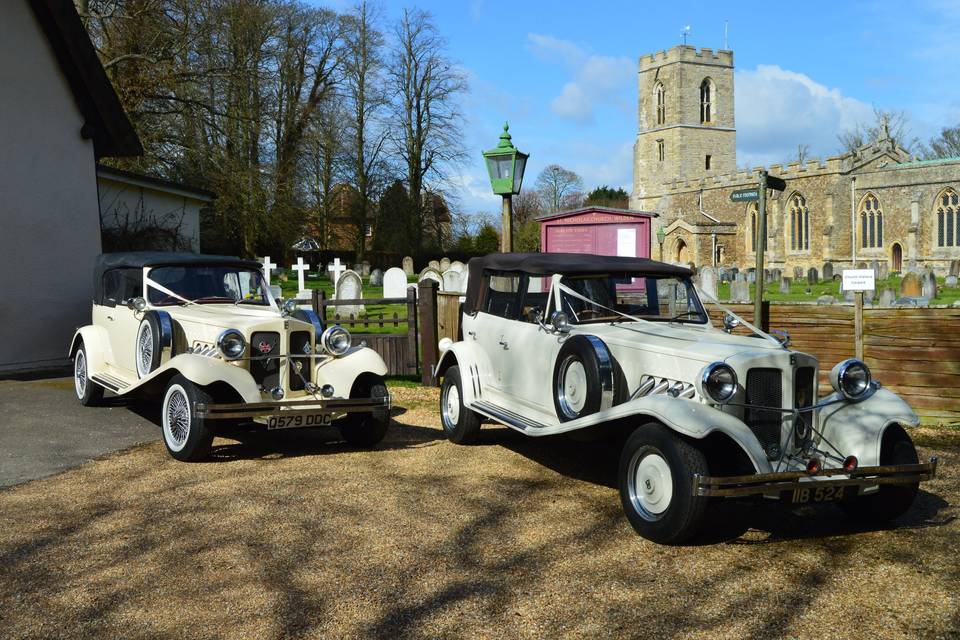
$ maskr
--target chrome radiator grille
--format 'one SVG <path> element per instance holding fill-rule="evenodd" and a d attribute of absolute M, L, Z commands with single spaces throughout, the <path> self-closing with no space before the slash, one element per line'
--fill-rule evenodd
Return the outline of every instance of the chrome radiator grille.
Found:
<path fill-rule="evenodd" d="M 782 413 L 778 410 L 761 409 L 756 407 L 783 408 L 782 387 L 782 370 L 769 368 L 754 368 L 747 371 L 746 390 L 746 401 L 745 422 L 755 435 L 769 456 L 776 457 L 779 453 Z"/>
<path fill-rule="evenodd" d="M 794 375 L 794 408 L 812 406 L 816 399 L 816 371 L 814 367 L 798 367 Z M 794 427 L 794 444 L 797 448 L 801 448 L 808 442 L 812 435 L 813 419 L 813 411 L 809 411 L 798 414 L 798 422 Z"/>

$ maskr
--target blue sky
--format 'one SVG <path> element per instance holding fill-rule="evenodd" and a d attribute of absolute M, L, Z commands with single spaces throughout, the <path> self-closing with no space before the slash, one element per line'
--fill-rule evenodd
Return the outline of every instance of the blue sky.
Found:
<path fill-rule="evenodd" d="M 661 1 L 534 2 L 490 0 L 422 0 L 415 5 L 430 12 L 449 43 L 449 53 L 469 77 L 470 91 L 462 104 L 467 121 L 465 143 L 471 158 L 460 172 L 460 209 L 466 213 L 499 211 L 499 198 L 491 194 L 479 151 L 495 146 L 504 119 L 509 121 L 516 146 L 531 155 L 523 184 L 528 189 L 546 164 L 556 163 L 580 173 L 588 189 L 605 183 L 630 190 L 632 145 L 636 134 L 637 57 L 682 43 L 681 28 L 690 25 L 689 45 L 721 49 L 727 21 L 729 46 L 734 52 L 738 166 L 788 161 L 800 144 L 809 144 L 812 157 L 836 153 L 838 133 L 862 120 L 871 121 L 873 107 L 906 110 L 913 135 L 925 140 L 945 126 L 960 125 L 960 87 L 957 70 L 960 0 L 939 0 L 776 3 Z M 384 20 L 393 21 L 409 3 L 383 2 Z M 332 8 L 345 11 L 350 2 L 334 0 Z"/>

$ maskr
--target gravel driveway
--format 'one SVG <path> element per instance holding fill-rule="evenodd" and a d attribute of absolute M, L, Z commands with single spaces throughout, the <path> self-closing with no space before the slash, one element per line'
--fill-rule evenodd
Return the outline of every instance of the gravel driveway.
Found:
<path fill-rule="evenodd" d="M 675 548 L 658 546 L 637 537 L 623 517 L 614 483 L 616 452 L 601 444 L 582 444 L 563 439 L 535 441 L 497 427 L 486 428 L 480 445 L 460 448 L 444 441 L 437 426 L 435 390 L 394 389 L 401 413 L 381 449 L 358 452 L 335 440 L 335 432 L 238 433 L 238 440 L 217 440 L 214 462 L 187 465 L 170 460 L 159 442 L 142 445 L 56 476 L 0 491 L 0 637 L 246 638 L 429 637 L 899 638 L 956 637 L 960 634 L 960 525 L 957 521 L 960 432 L 944 430 L 918 432 L 922 455 L 941 455 L 942 475 L 926 485 L 914 510 L 889 529 L 854 528 L 832 507 L 794 513 L 770 506 L 746 508 L 717 519 L 703 545 Z"/>

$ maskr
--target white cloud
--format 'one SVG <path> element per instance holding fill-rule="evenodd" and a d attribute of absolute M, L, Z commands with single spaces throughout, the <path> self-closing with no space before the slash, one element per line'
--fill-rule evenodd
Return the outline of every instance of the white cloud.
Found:
<path fill-rule="evenodd" d="M 571 73 L 574 78 L 565 84 L 560 93 L 550 102 L 551 110 L 559 116 L 583 123 L 592 121 L 595 109 L 600 105 L 609 104 L 625 107 L 624 92 L 635 86 L 634 78 L 636 71 L 635 65 L 629 58 L 604 56 L 589 53 L 574 43 L 545 35 L 530 33 L 528 37 L 530 50 L 540 59 L 546 62 L 563 64 Z"/>
<path fill-rule="evenodd" d="M 775 65 L 759 65 L 756 69 L 736 72 L 735 89 L 738 164 L 752 166 L 790 161 L 796 156 L 798 145 L 809 145 L 811 157 L 833 155 L 839 148 L 838 135 L 860 123 L 870 123 L 873 119 L 873 108 L 860 100 L 843 95 L 837 88 L 831 89 L 803 74 L 783 69 Z"/>

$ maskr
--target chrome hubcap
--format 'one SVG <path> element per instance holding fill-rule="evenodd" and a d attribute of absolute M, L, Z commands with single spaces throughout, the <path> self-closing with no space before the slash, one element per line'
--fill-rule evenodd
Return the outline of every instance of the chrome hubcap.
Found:
<path fill-rule="evenodd" d="M 663 456 L 656 450 L 648 447 L 640 450 L 633 456 L 628 472 L 628 489 L 631 502 L 639 515 L 650 522 L 660 519 L 670 506 L 673 490 L 672 475 L 669 464 Z"/>
<path fill-rule="evenodd" d="M 576 418 L 584 408 L 586 403 L 587 385 L 586 371 L 582 362 L 576 358 L 568 357 L 562 365 L 560 373 L 560 383 L 558 387 L 558 399 L 561 409 L 568 418 Z"/>
<path fill-rule="evenodd" d="M 75 388 L 78 398 L 83 398 L 84 396 L 87 383 L 87 370 L 84 352 L 83 350 L 79 350 L 75 357 Z"/>
<path fill-rule="evenodd" d="M 452 428 L 456 427 L 459 421 L 460 409 L 460 396 L 458 388 L 454 385 L 451 385 L 447 388 L 444 400 L 442 403 L 442 413 L 445 424 L 448 428 Z"/>
<path fill-rule="evenodd" d="M 185 392 L 181 387 L 177 386 L 169 390 L 166 399 L 163 417 L 164 436 L 171 449 L 178 451 L 185 446 L 191 427 L 191 419 L 189 402 Z"/>
<path fill-rule="evenodd" d="M 138 371 L 141 376 L 150 373 L 153 358 L 154 348 L 152 334 L 148 323 L 144 322 L 141 326 L 138 338 L 138 363 Z"/>

